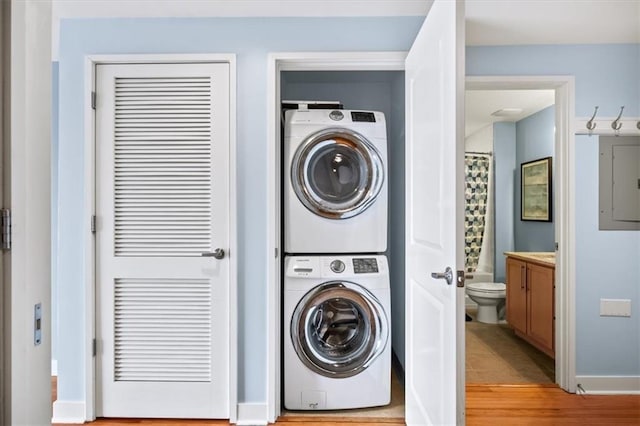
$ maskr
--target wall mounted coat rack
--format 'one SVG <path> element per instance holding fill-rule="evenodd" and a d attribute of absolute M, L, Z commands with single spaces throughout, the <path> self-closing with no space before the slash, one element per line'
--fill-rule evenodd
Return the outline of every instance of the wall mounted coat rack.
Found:
<path fill-rule="evenodd" d="M 623 114 L 625 106 L 621 106 L 619 114 L 615 117 L 597 117 L 599 106 L 595 106 L 593 114 L 590 118 L 583 118 L 577 117 L 574 124 L 575 135 L 640 135 L 640 117 L 623 117 Z"/>

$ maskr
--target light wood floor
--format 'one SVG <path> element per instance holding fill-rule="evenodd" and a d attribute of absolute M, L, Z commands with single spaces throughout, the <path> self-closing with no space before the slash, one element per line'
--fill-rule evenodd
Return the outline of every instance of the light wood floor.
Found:
<path fill-rule="evenodd" d="M 564 425 L 640 425 L 640 395 L 605 396 L 601 395 L 577 395 L 567 393 L 553 385 L 466 385 L 466 422 L 467 426 L 520 425 L 551 426 Z M 339 426 L 366 426 L 374 424 L 389 426 L 404 425 L 403 419 L 393 418 L 339 418 L 292 416 L 279 418 L 277 423 L 286 426 L 332 425 Z M 229 425 L 227 421 L 132 419 L 99 419 L 89 424 L 99 426 L 119 426 L 138 425 L 161 426 L 200 426 Z M 55 380 L 52 384 L 53 400 L 56 396 Z"/>

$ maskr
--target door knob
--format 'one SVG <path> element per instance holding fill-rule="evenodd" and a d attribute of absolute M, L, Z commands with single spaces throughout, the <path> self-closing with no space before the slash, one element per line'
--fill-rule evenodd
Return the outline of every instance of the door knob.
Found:
<path fill-rule="evenodd" d="M 201 254 L 204 257 L 213 257 L 219 260 L 224 258 L 225 256 L 225 252 L 222 248 L 218 248 L 214 250 L 216 251 L 210 252 L 205 252 Z"/>
<path fill-rule="evenodd" d="M 445 279 L 448 285 L 451 285 L 453 281 L 453 270 L 449 267 L 447 267 L 444 273 L 433 272 L 432 275 L 431 273 L 432 278 L 439 279 Z"/>

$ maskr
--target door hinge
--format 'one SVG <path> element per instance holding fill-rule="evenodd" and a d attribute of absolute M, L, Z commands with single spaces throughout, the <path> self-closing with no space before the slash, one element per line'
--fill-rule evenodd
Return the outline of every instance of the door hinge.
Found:
<path fill-rule="evenodd" d="M 94 338 L 92 341 L 92 356 L 94 356 L 95 357 L 97 353 L 97 340 Z"/>
<path fill-rule="evenodd" d="M 457 287 L 463 288 L 465 285 L 466 274 L 465 271 L 461 270 L 458 270 L 456 273 L 457 277 L 456 279 L 456 283 Z"/>
<path fill-rule="evenodd" d="M 11 250 L 11 209 L 1 209 L 0 222 L 0 248 L 3 250 Z"/>
<path fill-rule="evenodd" d="M 96 232 L 96 222 L 97 220 L 96 215 L 92 215 L 91 218 L 91 223 L 90 227 L 91 233 L 95 234 Z"/>
<path fill-rule="evenodd" d="M 96 93 L 97 92 L 93 91 L 91 93 L 91 105 L 92 109 L 96 110 Z"/>

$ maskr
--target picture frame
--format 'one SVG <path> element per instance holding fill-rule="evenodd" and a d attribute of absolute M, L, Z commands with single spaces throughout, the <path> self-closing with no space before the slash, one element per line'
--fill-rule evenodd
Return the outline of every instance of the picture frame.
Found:
<path fill-rule="evenodd" d="M 521 221 L 552 222 L 552 157 L 546 157 L 521 164 Z"/>

